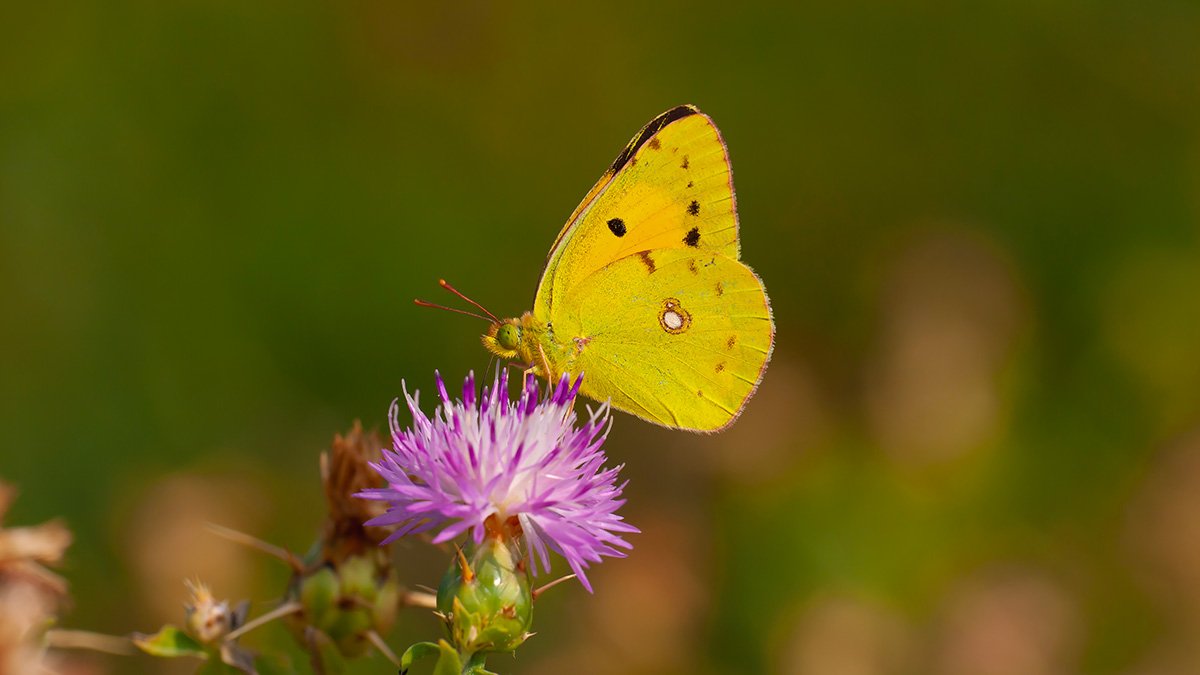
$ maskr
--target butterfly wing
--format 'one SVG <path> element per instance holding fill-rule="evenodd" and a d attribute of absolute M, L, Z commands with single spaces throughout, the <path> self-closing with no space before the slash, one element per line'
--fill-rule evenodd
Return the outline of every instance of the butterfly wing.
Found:
<path fill-rule="evenodd" d="M 644 250 L 680 248 L 695 252 L 716 253 L 735 260 L 739 257 L 738 227 L 730 166 L 725 145 L 713 121 L 693 106 L 678 106 L 656 117 L 634 137 L 576 209 L 553 245 L 535 299 L 534 314 L 546 319 L 580 281 L 614 261 Z"/>
<path fill-rule="evenodd" d="M 682 247 L 642 251 L 615 261 L 576 283 L 556 311 L 552 324 L 556 340 L 573 352 L 564 369 L 574 374 L 585 373 L 581 391 L 594 400 L 612 400 L 612 406 L 661 425 L 704 432 L 719 431 L 734 421 L 756 388 L 772 351 L 774 330 L 769 303 L 762 284 L 752 270 L 738 260 L 713 252 L 701 252 Z"/>

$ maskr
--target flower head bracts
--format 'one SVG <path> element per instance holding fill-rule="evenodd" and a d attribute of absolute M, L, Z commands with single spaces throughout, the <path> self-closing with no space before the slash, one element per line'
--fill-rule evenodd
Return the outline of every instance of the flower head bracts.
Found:
<path fill-rule="evenodd" d="M 601 448 L 611 424 L 607 404 L 600 406 L 577 428 L 573 404 L 581 380 L 572 384 L 566 374 L 541 400 L 535 377 L 528 376 L 518 400 L 508 399 L 507 371 L 503 371 L 476 401 L 474 375 L 466 377 L 461 400 L 452 401 L 439 374 L 435 375 L 441 402 L 431 419 L 419 409 L 419 394 L 403 394 L 414 419 L 411 429 L 402 429 L 397 419 L 398 401 L 393 403 L 389 416 L 393 446 L 374 467 L 385 479 L 389 487 L 362 491 L 359 496 L 387 502 L 389 511 L 366 524 L 399 526 L 387 541 L 408 534 L 438 529 L 433 542 L 441 543 L 467 533 L 479 544 L 495 523 L 516 523 L 544 570 L 549 570 L 548 549 L 561 553 L 586 589 L 592 590 L 583 570 L 603 556 L 623 557 L 622 549 L 632 548 L 619 534 L 638 531 L 616 514 L 624 485 L 615 483 L 621 466 L 605 468 L 606 457 Z"/>

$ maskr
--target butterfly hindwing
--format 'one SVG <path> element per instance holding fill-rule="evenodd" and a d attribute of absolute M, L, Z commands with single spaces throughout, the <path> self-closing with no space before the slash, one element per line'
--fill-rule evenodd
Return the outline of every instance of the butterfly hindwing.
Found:
<path fill-rule="evenodd" d="M 658 116 L 635 137 L 587 195 L 560 234 L 550 253 L 533 308 L 536 314 L 548 317 L 580 281 L 617 260 L 644 250 L 678 248 L 697 252 L 714 252 L 736 260 L 739 254 L 735 200 L 727 151 L 718 130 L 709 117 L 690 106 L 680 106 Z"/>
<path fill-rule="evenodd" d="M 724 255 L 680 247 L 639 252 L 619 259 L 590 275 L 566 296 L 553 322 L 556 339 L 574 352 L 566 371 L 585 374 L 581 392 L 596 400 L 612 399 L 613 406 L 662 425 L 704 431 L 721 430 L 735 419 L 756 388 L 772 349 L 774 329 L 769 306 L 761 281 L 744 263 Z"/>

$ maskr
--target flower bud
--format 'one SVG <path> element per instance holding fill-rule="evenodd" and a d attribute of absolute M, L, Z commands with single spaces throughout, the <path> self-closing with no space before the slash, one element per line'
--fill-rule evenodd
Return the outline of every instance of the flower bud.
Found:
<path fill-rule="evenodd" d="M 295 595 L 304 609 L 288 620 L 298 640 L 304 643 L 304 629 L 309 626 L 318 629 L 331 639 L 343 656 L 358 657 L 370 648 L 369 631 L 386 635 L 394 621 L 400 595 L 400 585 L 390 565 L 380 565 L 375 551 L 368 555 L 350 557 L 337 567 L 325 565 L 299 578 L 293 587 Z"/>
<path fill-rule="evenodd" d="M 454 644 L 461 654 L 513 651 L 530 636 L 533 604 L 529 573 L 522 560 L 517 539 L 488 536 L 480 546 L 469 545 L 468 552 L 460 552 L 456 561 L 448 568 L 438 591 L 437 602 L 439 612 L 443 615 Z"/>
<path fill-rule="evenodd" d="M 227 601 L 218 601 L 203 583 L 188 581 L 187 585 L 191 593 L 191 600 L 185 606 L 185 618 L 184 629 L 187 634 L 202 644 L 211 645 L 219 641 L 235 627 L 235 617 Z"/>

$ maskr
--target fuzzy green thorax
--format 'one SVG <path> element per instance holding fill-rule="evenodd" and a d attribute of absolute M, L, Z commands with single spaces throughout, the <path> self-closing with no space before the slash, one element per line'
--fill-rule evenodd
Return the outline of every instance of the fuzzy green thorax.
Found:
<path fill-rule="evenodd" d="M 528 371 L 551 380 L 570 369 L 569 353 L 556 341 L 551 325 L 538 319 L 529 311 L 518 318 L 511 318 L 492 324 L 487 333 L 482 336 L 482 343 L 488 351 L 500 357 L 514 360 L 527 366 Z"/>

